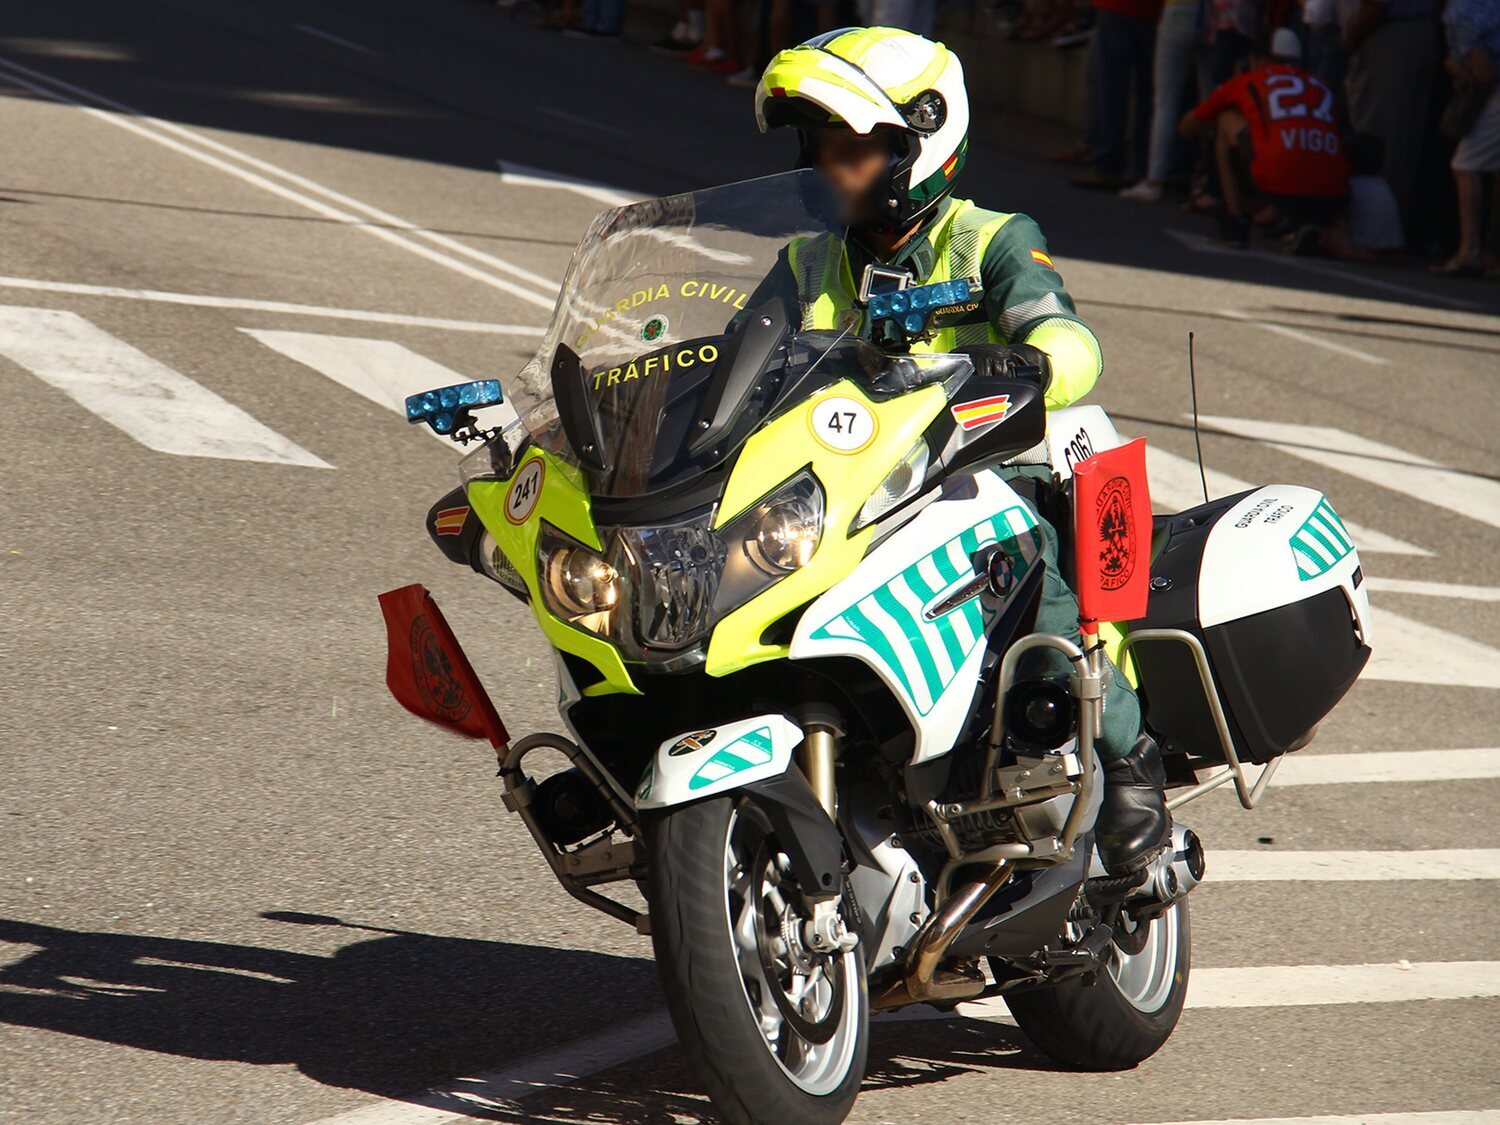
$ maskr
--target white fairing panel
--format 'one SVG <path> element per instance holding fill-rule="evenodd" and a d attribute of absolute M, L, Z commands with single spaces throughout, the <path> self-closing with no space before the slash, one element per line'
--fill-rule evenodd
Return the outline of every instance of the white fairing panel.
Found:
<path fill-rule="evenodd" d="M 975 578 L 974 555 L 994 543 L 1007 552 L 1017 584 L 1040 555 L 1042 543 L 1034 515 L 1011 488 L 991 472 L 972 477 L 977 493 L 968 499 L 937 499 L 878 546 L 852 575 L 814 601 L 802 617 L 790 647 L 792 660 L 832 656 L 854 657 L 871 667 L 899 700 L 916 731 L 915 762 L 947 754 L 967 720 L 983 658 L 985 631 L 1001 608 L 991 599 L 974 599 L 929 617 L 934 606 Z"/>
<path fill-rule="evenodd" d="M 1361 560 L 1343 523 L 1321 492 L 1298 485 L 1265 486 L 1247 495 L 1216 522 L 1207 539 L 1201 565 L 1198 615 L 1201 626 L 1212 627 L 1306 599 L 1335 587 L 1343 588 L 1349 600 L 1365 644 L 1370 644 L 1368 601 L 1364 587 L 1355 583 Z"/>
<path fill-rule="evenodd" d="M 1096 404 L 1057 409 L 1048 412 L 1047 435 L 1043 442 L 1012 459 L 1009 463 L 1018 465 L 1037 464 L 1050 466 L 1060 480 L 1071 479 L 1073 466 L 1098 452 L 1118 447 L 1124 443 L 1106 412 Z"/>
<path fill-rule="evenodd" d="M 639 783 L 634 797 L 637 809 L 666 808 L 713 795 L 786 772 L 803 732 L 798 725 L 782 714 L 768 714 L 683 734 L 662 743 Z"/>

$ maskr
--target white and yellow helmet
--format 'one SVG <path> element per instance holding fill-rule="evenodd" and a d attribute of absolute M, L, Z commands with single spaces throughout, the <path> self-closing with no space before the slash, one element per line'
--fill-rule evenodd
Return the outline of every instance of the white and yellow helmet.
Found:
<path fill-rule="evenodd" d="M 756 120 L 762 132 L 775 127 L 795 127 L 803 137 L 805 162 L 808 130 L 841 125 L 863 135 L 887 126 L 896 138 L 896 150 L 887 191 L 879 203 L 892 225 L 905 226 L 927 215 L 952 189 L 965 160 L 970 111 L 959 57 L 943 45 L 899 28 L 871 27 L 830 31 L 774 56 L 755 89 Z"/>

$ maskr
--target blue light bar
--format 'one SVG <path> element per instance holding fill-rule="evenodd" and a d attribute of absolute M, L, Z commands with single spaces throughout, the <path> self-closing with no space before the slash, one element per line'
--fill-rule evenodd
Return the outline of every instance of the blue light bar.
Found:
<path fill-rule="evenodd" d="M 441 435 L 452 433 L 468 410 L 499 404 L 503 398 L 499 380 L 478 380 L 431 390 L 407 397 L 405 401 L 408 423 L 425 423 Z"/>
<path fill-rule="evenodd" d="M 867 305 L 871 321 L 896 320 L 907 333 L 920 334 L 925 329 L 929 316 L 944 309 L 969 303 L 975 299 L 979 288 L 971 278 L 959 278 L 870 296 Z"/>

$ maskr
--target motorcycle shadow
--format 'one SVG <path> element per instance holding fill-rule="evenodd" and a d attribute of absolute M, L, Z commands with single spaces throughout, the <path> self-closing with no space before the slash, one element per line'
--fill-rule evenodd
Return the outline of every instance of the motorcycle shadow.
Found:
<path fill-rule="evenodd" d="M 0 941 L 21 947 L 0 970 L 0 1024 L 39 1029 L 181 1057 L 293 1066 L 315 1082 L 400 1100 L 604 1030 L 662 1006 L 654 965 L 646 959 L 357 926 L 326 916 L 271 912 L 268 921 L 348 928 L 373 934 L 324 956 L 253 945 L 69 929 L 0 918 Z M 536 1088 L 519 1108 L 467 1113 L 499 1121 L 617 1122 L 623 1125 L 680 1125 L 717 1121 L 685 1059 L 673 1047 L 563 1086 Z M 1012 1026 L 959 1020 L 879 1021 L 873 1029 L 866 1091 L 933 1084 L 973 1070 L 1049 1067 Z"/>
<path fill-rule="evenodd" d="M 354 926 L 373 935 L 325 956 L 242 944 L 68 929 L 0 918 L 0 942 L 20 944 L 0 966 L 0 1024 L 30 1027 L 187 1058 L 295 1065 L 308 1079 L 397 1099 L 462 1075 L 488 1070 L 661 1006 L 659 987 L 651 961 L 612 955 Z M 272 921 L 331 926 L 348 925 L 335 918 L 278 912 L 262 916 Z"/>

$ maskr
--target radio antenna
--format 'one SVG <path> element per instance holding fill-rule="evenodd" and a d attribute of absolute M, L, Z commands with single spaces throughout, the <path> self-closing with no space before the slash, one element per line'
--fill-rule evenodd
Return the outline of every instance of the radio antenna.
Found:
<path fill-rule="evenodd" d="M 1190 330 L 1188 334 L 1188 351 L 1193 430 L 1198 465 L 1205 503 L 1209 503 L 1209 491 L 1207 483 L 1201 443 L 1201 437 L 1194 357 L 1194 333 Z"/>

